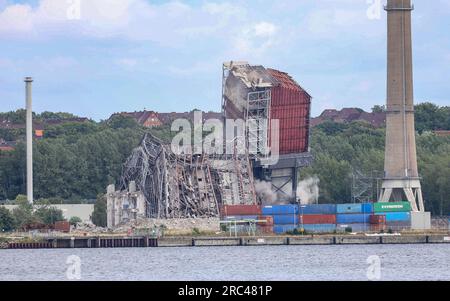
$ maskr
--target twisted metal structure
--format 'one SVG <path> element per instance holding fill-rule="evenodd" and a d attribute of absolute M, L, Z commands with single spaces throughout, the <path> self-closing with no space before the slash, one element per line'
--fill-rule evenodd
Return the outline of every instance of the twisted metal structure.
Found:
<path fill-rule="evenodd" d="M 253 176 L 249 167 L 248 156 L 243 155 L 219 158 L 207 155 L 177 155 L 172 152 L 169 145 L 164 145 L 161 140 L 147 133 L 143 138 L 139 146 L 135 148 L 124 165 L 121 181 L 121 190 L 126 190 L 131 182 L 135 182 L 138 190 L 144 194 L 147 203 L 146 216 L 150 218 L 178 218 L 218 216 L 221 204 L 256 204 L 256 199 L 253 182 Z"/>

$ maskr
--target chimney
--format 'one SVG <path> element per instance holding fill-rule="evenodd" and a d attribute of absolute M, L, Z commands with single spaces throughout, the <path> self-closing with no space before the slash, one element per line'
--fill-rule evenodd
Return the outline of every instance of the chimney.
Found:
<path fill-rule="evenodd" d="M 33 204 L 33 141 L 32 108 L 32 84 L 33 80 L 30 76 L 25 78 L 26 88 L 26 132 L 27 166 L 27 199 L 30 204 Z"/>

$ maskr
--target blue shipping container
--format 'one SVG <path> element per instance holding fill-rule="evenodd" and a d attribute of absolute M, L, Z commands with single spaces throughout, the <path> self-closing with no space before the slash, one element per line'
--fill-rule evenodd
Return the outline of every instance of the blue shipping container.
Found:
<path fill-rule="evenodd" d="M 370 214 L 337 214 L 336 216 L 337 224 L 353 224 L 351 223 L 360 224 L 364 224 L 362 223 L 370 224 Z"/>
<path fill-rule="evenodd" d="M 362 204 L 338 204 L 336 208 L 336 212 L 339 213 L 372 213 L 373 211 L 373 204 L 369 203 L 364 203 Z"/>
<path fill-rule="evenodd" d="M 315 204 L 311 205 L 300 205 L 299 212 L 300 210 L 300 214 L 308 215 L 311 214 L 318 214 L 329 215 L 336 214 L 336 205 L 334 204 Z"/>
<path fill-rule="evenodd" d="M 338 214 L 343 213 L 362 213 L 362 204 L 338 204 L 336 207 L 336 211 Z"/>
<path fill-rule="evenodd" d="M 274 205 L 270 206 L 264 206 L 262 209 L 262 215 L 274 215 L 293 214 L 298 214 L 298 205 Z"/>
<path fill-rule="evenodd" d="M 273 232 L 276 234 L 285 234 L 287 232 L 293 231 L 299 227 L 296 225 L 274 225 L 273 228 Z"/>
<path fill-rule="evenodd" d="M 381 213 L 375 213 L 378 215 L 385 215 L 386 217 L 386 221 L 389 222 L 409 222 L 411 219 L 411 213 L 409 212 L 383 212 L 385 213 L 379 212 Z"/>
<path fill-rule="evenodd" d="M 374 209 L 373 203 L 363 203 L 362 206 L 362 212 L 365 213 L 373 213 Z"/>
<path fill-rule="evenodd" d="M 370 231 L 370 224 L 358 223 L 354 223 L 350 224 L 338 224 L 336 229 L 340 232 L 344 232 L 346 229 L 347 228 L 351 228 L 352 230 L 352 232 L 366 232 Z"/>
<path fill-rule="evenodd" d="M 302 225 L 298 228 L 302 228 L 307 232 L 320 232 L 324 233 L 333 232 L 336 230 L 336 225 L 334 224 L 309 224 L 307 225 Z"/>
<path fill-rule="evenodd" d="M 297 224 L 299 223 L 299 219 L 297 214 L 287 214 L 285 215 L 273 215 L 273 220 L 275 225 L 280 225 Z"/>

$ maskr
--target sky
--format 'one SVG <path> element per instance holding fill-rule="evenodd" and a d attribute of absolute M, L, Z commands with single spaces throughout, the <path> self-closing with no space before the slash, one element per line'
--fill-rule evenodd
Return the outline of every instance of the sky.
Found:
<path fill-rule="evenodd" d="M 24 76 L 34 77 L 33 94 L 35 111 L 64 111 L 98 120 L 107 119 L 113 112 L 148 110 L 163 112 L 186 111 L 196 109 L 220 111 L 221 99 L 222 63 L 226 61 L 244 61 L 288 72 L 305 89 L 313 96 L 312 116 L 318 116 L 324 109 L 350 107 L 371 108 L 385 103 L 386 81 L 386 13 L 382 8 L 386 0 L 239 0 L 233 1 L 203 0 L 181 1 L 145 0 L 36 0 L 32 1 L 0 0 L 0 111 L 16 110 L 24 106 Z M 440 105 L 450 105 L 450 0 L 414 0 L 413 27 L 415 94 L 416 103 L 430 101 Z"/>

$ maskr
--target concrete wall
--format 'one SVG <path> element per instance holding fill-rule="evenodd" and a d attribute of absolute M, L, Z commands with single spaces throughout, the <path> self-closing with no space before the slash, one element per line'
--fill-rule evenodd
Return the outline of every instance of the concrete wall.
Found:
<path fill-rule="evenodd" d="M 414 230 L 427 230 L 431 229 L 431 213 L 429 212 L 411 212 L 411 228 Z"/>
<path fill-rule="evenodd" d="M 64 204 L 60 205 L 52 205 L 51 206 L 56 208 L 62 210 L 64 217 L 68 220 L 72 217 L 76 216 L 80 218 L 83 222 L 89 222 L 92 214 L 94 210 L 94 205 L 92 204 Z M 1 205 L 1 207 L 4 207 L 12 211 L 13 209 L 17 207 L 17 205 Z"/>

